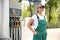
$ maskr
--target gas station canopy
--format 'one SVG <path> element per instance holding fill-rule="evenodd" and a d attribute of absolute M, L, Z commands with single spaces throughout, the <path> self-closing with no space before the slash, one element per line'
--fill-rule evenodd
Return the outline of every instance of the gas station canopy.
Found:
<path fill-rule="evenodd" d="M 41 2 L 41 0 L 28 0 L 31 2 Z"/>

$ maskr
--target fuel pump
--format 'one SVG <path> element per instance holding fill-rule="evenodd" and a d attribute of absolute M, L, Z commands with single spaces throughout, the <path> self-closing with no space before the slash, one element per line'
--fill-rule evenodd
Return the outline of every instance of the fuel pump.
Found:
<path fill-rule="evenodd" d="M 10 36 L 11 40 L 21 40 L 22 30 L 20 25 L 21 23 L 20 19 L 21 15 L 21 1 L 23 0 L 10 0 L 9 4 L 10 3 L 9 7 L 10 5 L 10 10 L 8 11 L 10 11 L 9 15 L 10 19 Z"/>

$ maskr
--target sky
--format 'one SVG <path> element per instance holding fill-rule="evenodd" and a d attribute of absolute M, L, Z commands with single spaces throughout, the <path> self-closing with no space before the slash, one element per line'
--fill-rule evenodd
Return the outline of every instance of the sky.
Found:
<path fill-rule="evenodd" d="M 22 1 L 22 6 L 24 9 L 24 3 L 25 5 L 25 6 L 29 6 L 29 1 Z M 45 0 L 41 0 L 41 4 L 44 5 L 45 5 L 46 1 L 45 3 Z"/>

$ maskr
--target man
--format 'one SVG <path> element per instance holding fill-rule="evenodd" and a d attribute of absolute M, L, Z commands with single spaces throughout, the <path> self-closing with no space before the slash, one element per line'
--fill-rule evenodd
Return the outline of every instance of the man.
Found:
<path fill-rule="evenodd" d="M 46 33 L 47 23 L 46 23 L 46 17 L 42 13 L 43 12 L 45 7 L 43 5 L 41 5 L 37 7 L 37 14 L 33 15 L 29 21 L 27 25 L 27 27 L 33 32 L 34 35 L 33 35 L 33 40 L 46 40 L 46 37 L 47 37 L 47 32 Z M 32 27 L 34 27 L 34 29 Z M 33 23 L 33 24 L 32 23 Z M 31 24 L 32 24 L 32 25 Z"/>

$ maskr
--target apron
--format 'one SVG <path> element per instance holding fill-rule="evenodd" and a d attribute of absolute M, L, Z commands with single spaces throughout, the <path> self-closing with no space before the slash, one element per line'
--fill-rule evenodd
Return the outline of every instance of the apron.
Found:
<path fill-rule="evenodd" d="M 46 40 L 47 34 L 46 30 L 47 26 L 46 19 L 44 15 L 44 20 L 40 20 L 38 16 L 39 15 L 36 15 L 38 20 L 38 25 L 36 29 L 34 30 L 38 33 L 37 34 L 33 36 L 33 40 Z"/>

